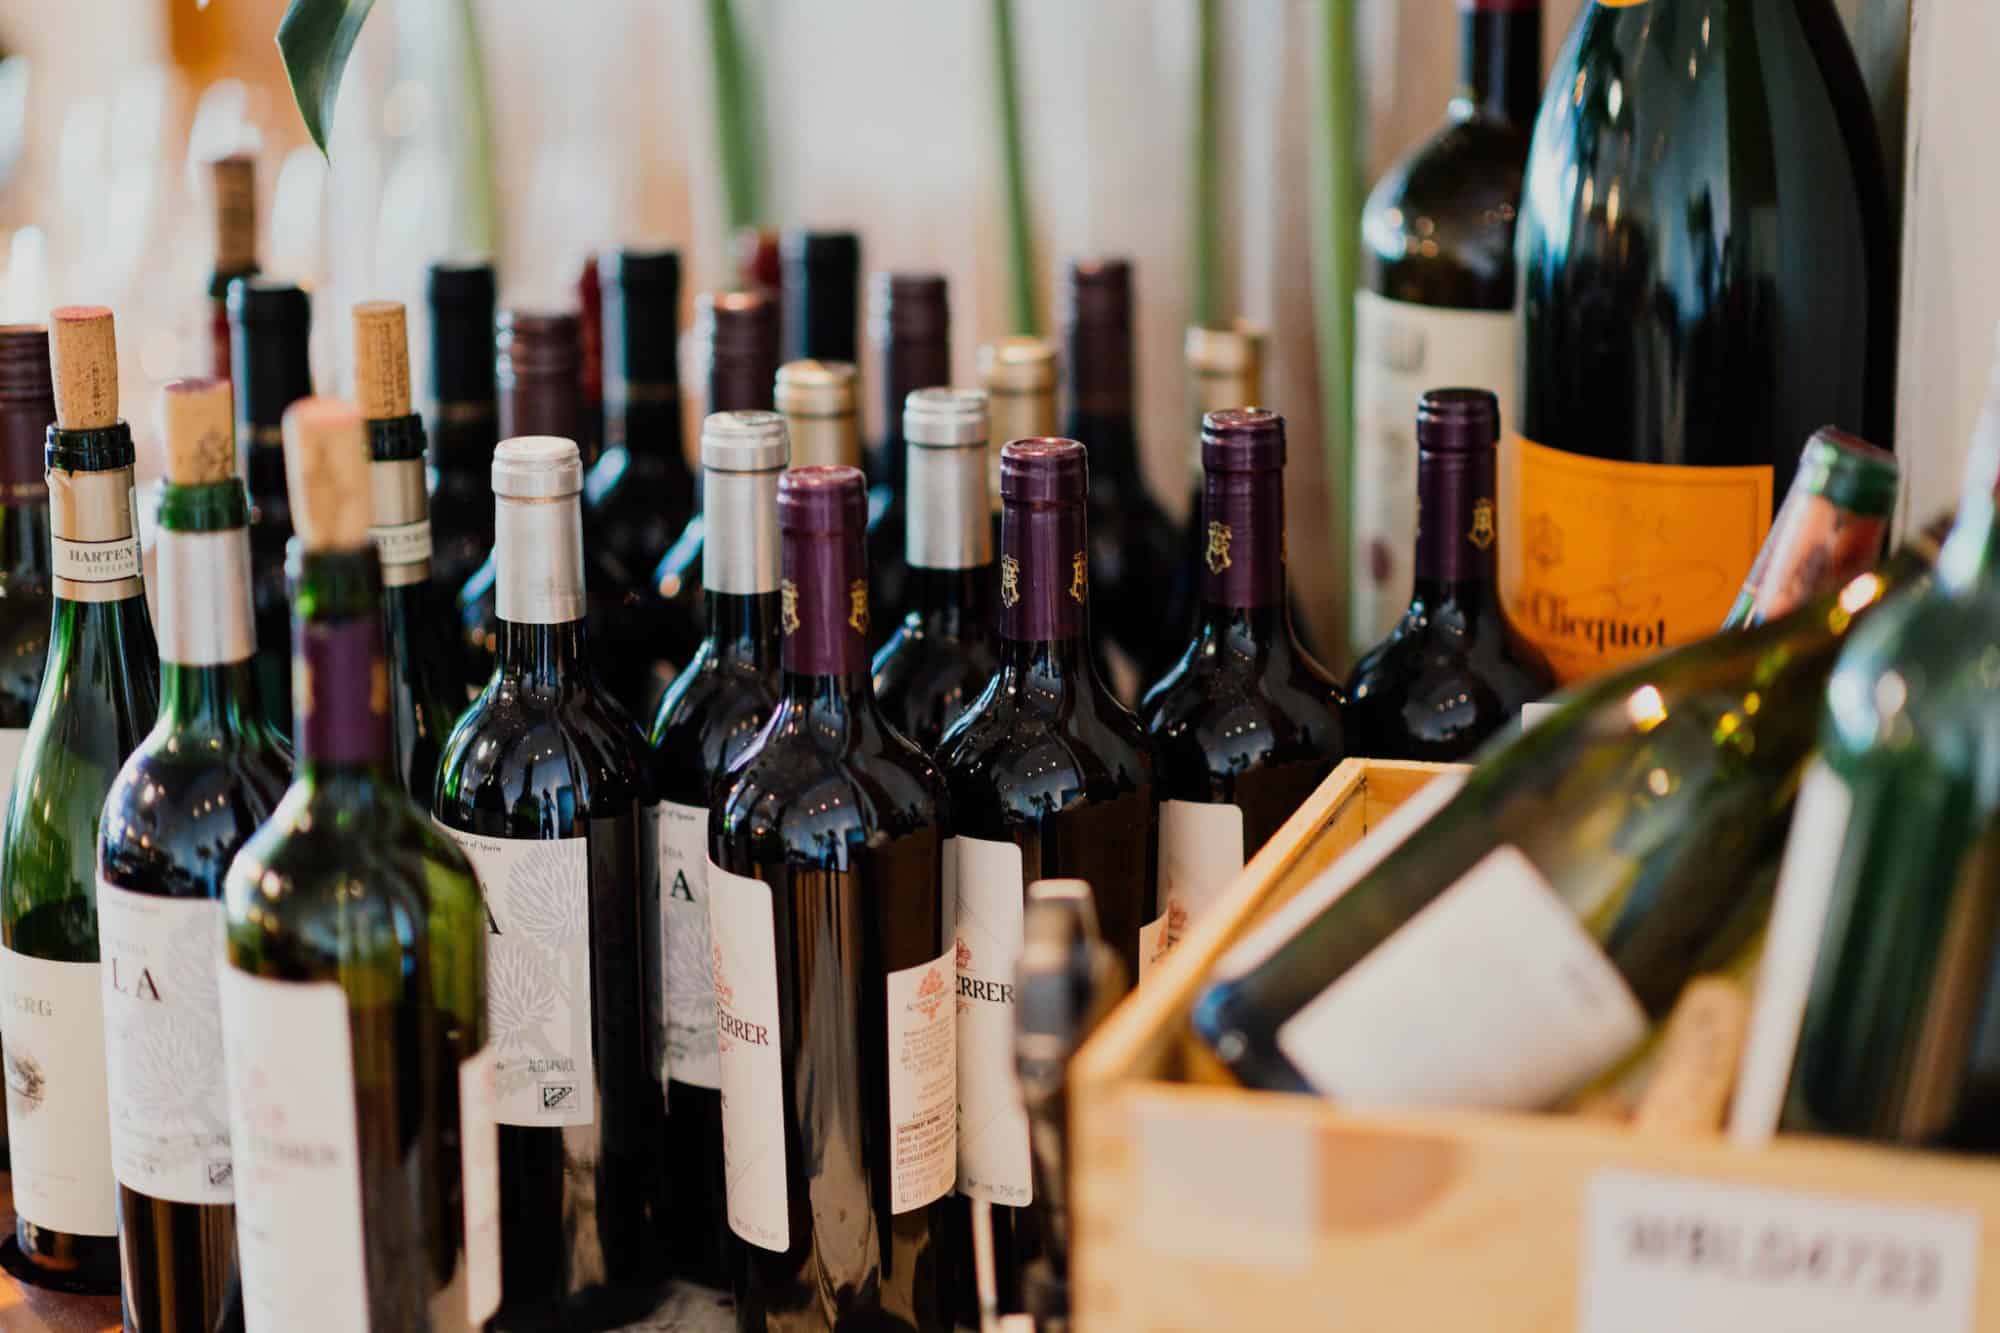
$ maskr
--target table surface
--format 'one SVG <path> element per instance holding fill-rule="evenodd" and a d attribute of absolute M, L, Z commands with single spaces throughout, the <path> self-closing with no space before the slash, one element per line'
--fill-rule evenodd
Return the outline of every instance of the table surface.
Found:
<path fill-rule="evenodd" d="M 22 1283 L 0 1271 L 0 1333 L 118 1333 L 122 1322 L 119 1303 L 116 1297 L 84 1297 L 51 1292 Z M 730 1333 L 735 1328 L 732 1302 L 721 1293 L 698 1286 L 676 1283 L 660 1310 L 646 1320 L 629 1326 L 628 1333 Z M 11 1180 L 0 1172 L 0 1235 L 12 1235 Z"/>

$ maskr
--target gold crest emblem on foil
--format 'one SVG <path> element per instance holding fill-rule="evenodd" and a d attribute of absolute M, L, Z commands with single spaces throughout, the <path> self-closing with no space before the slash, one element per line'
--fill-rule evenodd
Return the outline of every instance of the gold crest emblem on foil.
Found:
<path fill-rule="evenodd" d="M 868 586 L 866 580 L 858 578 L 852 581 L 848 590 L 850 605 L 848 623 L 856 632 L 864 635 L 868 632 L 870 624 L 870 615 L 868 597 Z"/>
<path fill-rule="evenodd" d="M 1080 550 L 1073 554 L 1071 563 L 1072 571 L 1072 578 L 1068 591 L 1073 600 L 1080 604 L 1085 604 L 1088 591 L 1088 571 L 1087 554 Z"/>
<path fill-rule="evenodd" d="M 1010 556 L 1002 556 L 1001 569 L 1000 595 L 1004 606 L 1010 608 L 1020 602 L 1019 581 L 1020 567 L 1017 560 Z"/>
<path fill-rule="evenodd" d="M 796 584 L 789 580 L 780 580 L 781 608 L 781 627 L 783 634 L 788 636 L 795 633 L 800 627 L 800 620 L 798 614 L 798 590 Z"/>
<path fill-rule="evenodd" d="M 1494 503 L 1489 499 L 1482 498 L 1475 502 L 1473 510 L 1473 525 L 1466 538 L 1476 549 L 1484 551 L 1492 546 L 1497 536 L 1494 518 Z"/>
<path fill-rule="evenodd" d="M 1219 574 L 1234 564 L 1229 553 L 1234 534 L 1228 524 L 1211 521 L 1207 528 L 1207 544 L 1205 559 L 1208 568 L 1212 573 Z"/>

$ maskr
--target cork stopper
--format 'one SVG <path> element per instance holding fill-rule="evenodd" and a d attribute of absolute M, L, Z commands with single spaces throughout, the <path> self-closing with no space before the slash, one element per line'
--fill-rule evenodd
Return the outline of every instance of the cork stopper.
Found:
<path fill-rule="evenodd" d="M 387 420 L 410 415 L 412 405 L 405 306 L 395 301 L 369 301 L 358 303 L 353 310 L 355 358 L 355 394 L 361 414 L 367 420 Z"/>
<path fill-rule="evenodd" d="M 235 476 L 234 408 L 229 380 L 208 378 L 174 380 L 163 387 L 161 398 L 162 431 L 166 454 L 165 478 L 173 485 L 191 486 L 227 481 Z"/>
<path fill-rule="evenodd" d="M 56 411 L 59 428 L 72 431 L 106 429 L 116 424 L 118 417 L 118 373 L 113 316 L 109 308 L 98 306 L 71 306 L 52 310 L 50 326 L 50 354 L 56 393 Z"/>
<path fill-rule="evenodd" d="M 211 166 L 216 220 L 215 268 L 218 273 L 247 272 L 256 269 L 255 248 L 256 215 L 255 202 L 255 161 L 247 155 L 233 155 L 216 160 Z"/>
<path fill-rule="evenodd" d="M 282 424 L 287 481 L 293 525 L 303 547 L 309 551 L 349 551 L 368 547 L 372 504 L 369 470 L 370 454 L 362 417 L 352 405 L 334 397 L 314 396 L 298 400 L 285 411 Z"/>

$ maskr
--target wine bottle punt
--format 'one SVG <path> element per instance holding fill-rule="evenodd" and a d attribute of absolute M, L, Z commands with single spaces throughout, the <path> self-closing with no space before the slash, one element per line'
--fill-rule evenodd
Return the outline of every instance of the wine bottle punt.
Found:
<path fill-rule="evenodd" d="M 1020 1267 L 1043 1251 L 1042 1226 L 1034 1206 L 1027 1124 L 1013 1080 L 1011 1003 L 1026 886 L 1043 878 L 1080 878 L 1093 885 L 1105 936 L 1133 976 L 1143 943 L 1157 927 L 1157 763 L 1150 737 L 1105 685 L 1090 649 L 1089 474 L 1084 447 L 1072 439 L 1015 440 L 1003 447 L 999 670 L 937 747 L 951 793 L 959 998 L 959 1164 L 947 1271 L 953 1276 L 955 1318 L 975 1323 L 970 1204 L 991 1205 L 1001 1308 L 1021 1310 Z"/>
<path fill-rule="evenodd" d="M 493 1133 L 493 1048 L 487 1037 L 487 919 L 471 866 L 410 800 L 390 765 L 387 669 L 382 652 L 379 560 L 370 535 L 369 444 L 359 412 L 338 399 L 307 398 L 285 412 L 283 445 L 297 528 L 289 563 L 295 610 L 296 774 L 275 810 L 236 854 L 225 881 L 218 989 L 235 1167 L 236 1229 L 245 1324 L 250 1333 L 303 1329 L 481 1329 L 498 1301 L 500 1212 Z"/>
<path fill-rule="evenodd" d="M 771 719 L 729 772 L 710 817 L 709 893 L 730 1227 L 738 1238 L 737 1327 L 747 1333 L 781 1329 L 934 1329 L 948 1326 L 940 1280 L 940 1226 L 955 1162 L 953 958 L 944 875 L 947 796 L 936 767 L 880 715 L 868 673 L 869 589 L 865 559 L 866 483 L 852 468 L 808 467 L 786 472 L 779 489 L 783 685 Z"/>
<path fill-rule="evenodd" d="M 906 399 L 904 430 L 908 448 L 906 545 L 911 606 L 873 662 L 874 689 L 888 722 L 928 753 L 985 688 L 998 666 L 997 579 L 987 487 L 988 405 L 985 391 L 933 388 L 914 391 Z"/>
<path fill-rule="evenodd" d="M 1361 222 L 1362 274 L 1356 302 L 1348 637 L 1355 652 L 1379 642 L 1398 625 L 1408 604 L 1419 532 L 1418 449 L 1410 428 L 1420 394 L 1439 386 L 1474 386 L 1497 394 L 1502 421 L 1514 424 L 1520 336 L 1516 307 L 1515 233 L 1524 173 L 1541 90 L 1543 0 L 1460 0 L 1460 77 L 1442 126 L 1387 170 L 1364 205 Z"/>
<path fill-rule="evenodd" d="M 785 361 L 815 360 L 855 364 L 858 360 L 858 304 L 861 251 L 859 236 L 847 231 L 820 232 L 794 228 L 784 233 L 780 240 Z"/>
<path fill-rule="evenodd" d="M 291 765 L 281 740 L 264 716 L 256 682 L 247 496 L 236 471 L 232 394 L 226 380 L 173 381 L 162 391 L 166 470 L 160 496 L 156 589 L 161 655 L 159 720 L 119 770 L 104 804 L 98 846 L 97 904 L 113 1173 L 117 1181 L 124 1326 L 138 1333 L 209 1333 L 243 1324 L 236 1268 L 235 1195 L 218 987 L 223 882 L 233 856 L 272 812 L 289 783 Z"/>
<path fill-rule="evenodd" d="M 399 302 L 360 302 L 353 310 L 356 394 L 370 443 L 371 533 L 381 566 L 384 649 L 388 678 L 392 766 L 405 791 L 424 808 L 434 792 L 439 752 L 462 707 L 462 684 L 457 671 L 456 645 L 450 633 L 450 591 L 432 580 L 433 530 L 428 511 L 425 464 L 427 441 L 422 419 L 412 411 L 405 310 Z"/>
<path fill-rule="evenodd" d="M 492 265 L 481 262 L 443 262 L 429 267 L 427 289 L 430 324 L 430 366 L 435 404 L 429 432 L 435 471 L 430 507 L 433 536 L 433 580 L 454 595 L 486 560 L 493 547 L 493 513 L 487 474 L 493 449 L 499 440 L 495 332 L 496 282 Z M 474 691 L 485 682 L 483 674 L 471 684 Z"/>
<path fill-rule="evenodd" d="M 1203 557 L 1202 616 L 1180 661 L 1148 694 L 1139 711 L 1159 755 L 1159 924 L 1139 952 L 1140 980 L 1210 907 L 1239 871 L 1315 789 L 1347 751 L 1336 687 L 1295 639 L 1288 609 L 1284 537 L 1285 419 L 1267 410 L 1239 408 L 1208 413 L 1203 427 L 1204 493 L 1189 523 L 1209 534 Z"/>
<path fill-rule="evenodd" d="M 1887 562 L 1757 629 L 1717 634 L 1571 691 L 1558 711 L 1524 734 L 1502 734 L 1469 775 L 1438 778 L 1220 960 L 1192 1015 L 1197 1034 L 1247 1086 L 1317 1092 L 1351 1105 L 1534 1108 L 1553 1104 L 1621 1061 L 1663 1020 L 1689 977 L 1724 967 L 1763 929 L 1797 783 L 1815 744 L 1821 690 L 1842 648 L 1885 598 L 1927 576 L 1937 549 L 1922 538 Z"/>
<path fill-rule="evenodd" d="M 59 1289 L 109 1292 L 118 1289 L 117 1190 L 112 1170 L 95 886 L 98 822 L 114 774 L 156 719 L 159 675 L 157 651 L 141 582 L 130 429 L 119 417 L 112 312 L 101 307 L 66 307 L 51 313 L 49 338 L 57 417 L 47 434 L 54 602 L 45 676 L 15 771 L 0 858 L 0 981 L 6 991 L 0 1026 L 5 1055 L 16 1240 L 26 1279 Z"/>
<path fill-rule="evenodd" d="M 494 456 L 499 653 L 493 677 L 451 735 L 442 758 L 432 814 L 478 870 L 488 913 L 489 1018 L 499 1050 L 496 1090 L 503 1213 L 503 1321 L 587 1328 L 615 1328 L 648 1315 L 663 1297 L 666 1276 L 665 1101 L 648 976 L 648 913 L 657 911 L 658 856 L 651 759 L 635 724 L 597 679 L 588 632 L 581 502 L 584 468 L 573 440 L 533 435 L 504 440 Z"/>
<path fill-rule="evenodd" d="M 797 466 L 861 466 L 856 369 L 852 363 L 804 360 L 789 362 L 778 369 L 774 394 L 777 411 L 784 416 L 794 461 Z"/>
<path fill-rule="evenodd" d="M 292 706 L 290 625 L 285 570 L 287 543 L 293 532 L 281 439 L 282 415 L 291 403 L 312 393 L 309 357 L 310 303 L 307 293 L 292 284 L 248 276 L 231 282 L 228 296 L 232 346 L 232 378 L 238 416 L 237 439 L 251 502 L 252 586 L 257 628 L 259 687 L 266 716 L 281 733 L 289 733 Z"/>
<path fill-rule="evenodd" d="M 214 260 L 209 284 L 210 376 L 227 381 L 232 369 L 231 336 L 227 300 L 229 286 L 236 278 L 255 276 L 259 270 L 256 252 L 255 158 L 246 154 L 234 154 L 212 161 L 209 170 L 214 216 Z"/>
<path fill-rule="evenodd" d="M 780 566 L 776 488 L 788 460 L 786 420 L 772 413 L 733 412 L 712 414 L 704 424 L 701 443 L 706 511 L 719 517 L 713 541 L 703 544 L 703 583 L 710 632 L 663 700 L 650 732 L 659 786 L 659 949 L 653 972 L 663 990 L 658 1013 L 668 1094 L 669 1245 L 676 1274 L 709 1286 L 728 1288 L 734 1280 L 722 1153 L 722 1117 L 707 880 L 709 811 L 723 774 L 759 736 L 775 704 L 780 686 Z"/>
<path fill-rule="evenodd" d="M 1891 444 L 1897 287 L 1894 233 L 1872 108 L 1833 0 L 1653 0 L 1643 5 L 1584 5 L 1556 63 L 1532 141 L 1518 226 L 1521 398 L 1502 468 L 1500 528 L 1518 536 L 1502 550 L 1502 602 L 1515 632 L 1543 652 L 1565 684 L 1705 635 L 1725 618 L 1770 524 L 1773 497 L 1788 491 L 1808 434 L 1827 422 Z"/>

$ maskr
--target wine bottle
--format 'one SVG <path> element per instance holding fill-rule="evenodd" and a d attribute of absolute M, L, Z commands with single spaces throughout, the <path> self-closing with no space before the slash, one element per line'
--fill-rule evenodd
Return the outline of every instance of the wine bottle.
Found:
<path fill-rule="evenodd" d="M 824 232 L 796 229 L 783 233 L 780 243 L 785 361 L 815 360 L 855 364 L 858 360 L 857 329 L 861 250 L 859 238 L 850 231 Z"/>
<path fill-rule="evenodd" d="M 875 609 L 871 650 L 879 650 L 908 608 L 910 574 L 905 547 L 908 518 L 907 442 L 904 433 L 903 409 L 910 392 L 950 384 L 950 318 L 945 277 L 936 273 L 875 273 L 870 284 L 870 339 L 875 344 L 880 370 L 882 435 L 869 452 L 868 473 L 871 484 L 868 543 L 871 591 Z"/>
<path fill-rule="evenodd" d="M 1058 424 L 1055 393 L 1057 378 L 1056 347 L 1050 340 L 1018 334 L 980 345 L 977 355 L 977 375 L 989 398 L 990 417 L 988 477 L 997 543 L 1001 510 L 1000 459 L 1004 444 L 1016 439 L 1041 439 L 1055 436 Z"/>
<path fill-rule="evenodd" d="M 113 315 L 102 307 L 67 307 L 51 312 L 49 338 L 57 420 L 47 433 L 54 601 L 45 675 L 18 759 L 0 852 L 0 973 L 0 1042 L 4 1042 L 16 1244 L 33 1281 L 63 1290 L 114 1292 L 118 1289 L 117 1194 L 111 1159 L 95 884 L 98 823 L 113 776 L 153 723 L 158 709 L 159 660 L 142 586 L 133 481 L 135 453 L 130 429 L 119 417 Z"/>
<path fill-rule="evenodd" d="M 215 226 L 214 262 L 208 287 L 210 310 L 210 375 L 227 381 L 231 373 L 232 353 L 227 298 L 229 286 L 236 278 L 255 276 L 259 270 L 256 253 L 255 159 L 247 154 L 235 154 L 217 159 L 209 165 Z"/>
<path fill-rule="evenodd" d="M 1820 754 L 1802 783 L 1759 974 L 1751 1028 L 1731 1118 L 1732 1136 L 1759 1145 L 1780 1122 L 1797 1131 L 1985 1153 L 2000 1149 L 2000 1084 L 1984 1022 L 2000 992 L 2000 901 L 1992 856 L 2000 799 L 1990 780 L 1996 748 L 1991 664 L 2000 654 L 2000 369 L 1996 367 L 1967 470 L 1964 496 L 1931 582 L 1894 599 L 1857 631 L 1834 669 L 1820 723 Z"/>
<path fill-rule="evenodd" d="M 628 249 L 607 253 L 600 265 L 603 317 L 606 449 L 586 476 L 584 509 L 594 560 L 593 575 L 603 570 L 604 586 L 593 589 L 596 616 L 591 627 L 602 672 L 614 695 L 636 717 L 650 717 L 677 670 L 691 658 L 701 638 L 701 624 L 688 604 L 662 598 L 651 572 L 696 511 L 696 482 L 684 455 L 678 368 L 679 255 L 673 251 Z"/>
<path fill-rule="evenodd" d="M 1181 554 L 1168 589 L 1165 611 L 1169 624 L 1181 627 L 1184 643 L 1200 624 L 1209 535 L 1202 515 L 1206 485 L 1203 457 L 1204 419 L 1211 412 L 1257 406 L 1262 403 L 1262 367 L 1265 331 L 1246 322 L 1224 327 L 1196 326 L 1188 329 L 1184 344 L 1192 422 L 1190 461 L 1190 498 L 1180 538 Z"/>
<path fill-rule="evenodd" d="M 926 1329 L 947 1327 L 939 1279 L 939 1221 L 954 1171 L 954 1006 L 944 864 L 946 795 L 937 768 L 880 716 L 868 675 L 869 586 L 864 554 L 866 483 L 852 468 L 812 467 L 788 471 L 779 483 L 783 684 L 773 716 L 726 777 L 710 818 L 709 905 L 712 931 L 729 1224 L 741 1241 L 735 1289 L 739 1330 L 849 1327 Z"/>
<path fill-rule="evenodd" d="M 774 334 L 780 320 L 783 273 L 780 234 L 766 227 L 744 226 L 736 229 L 730 238 L 730 249 L 734 272 L 734 288 L 741 293 L 753 295 L 768 302 L 772 315 Z"/>
<path fill-rule="evenodd" d="M 856 388 L 857 374 L 852 363 L 807 360 L 790 362 L 778 368 L 774 395 L 777 411 L 784 416 L 794 461 L 799 466 L 861 466 L 861 457 Z"/>
<path fill-rule="evenodd" d="M 599 460 L 605 443 L 605 357 L 604 296 L 597 255 L 586 255 L 576 286 L 578 319 L 578 358 L 577 385 L 580 402 L 580 435 L 576 440 L 587 474 Z"/>
<path fill-rule="evenodd" d="M 772 299 L 759 293 L 728 292 L 699 294 L 695 307 L 695 341 L 705 358 L 707 413 L 772 410 L 778 362 L 778 308 Z M 704 518 L 699 512 L 686 524 L 653 573 L 661 596 L 676 604 L 677 613 L 697 623 L 706 623 L 701 606 Z"/>
<path fill-rule="evenodd" d="M 1542 0 L 1460 0 L 1460 76 L 1443 125 L 1389 168 L 1366 200 L 1361 218 L 1362 272 L 1356 303 L 1348 638 L 1355 650 L 1380 642 L 1402 621 L 1412 585 L 1419 526 L 1418 449 L 1409 427 L 1421 393 L 1442 385 L 1488 389 L 1499 398 L 1501 421 L 1513 424 L 1520 333 L 1514 312 L 1516 215 L 1541 88 Z"/>
<path fill-rule="evenodd" d="M 425 487 L 426 436 L 421 418 L 412 412 L 405 310 L 400 302 L 375 301 L 358 304 L 353 310 L 356 395 L 366 426 L 370 448 L 371 529 L 381 567 L 384 656 L 388 667 L 391 767 L 411 798 L 426 808 L 435 787 L 438 755 L 462 707 L 462 689 L 450 626 L 450 591 L 431 580 L 432 533 Z"/>
<path fill-rule="evenodd" d="M 483 563 L 493 547 L 493 513 L 487 473 L 499 433 L 495 365 L 495 275 L 487 263 L 437 263 L 428 272 L 432 378 L 436 405 L 430 429 L 435 475 L 429 509 L 433 531 L 433 578 L 440 587 L 455 594 Z M 483 674 L 472 684 L 475 689 L 484 682 Z"/>
<path fill-rule="evenodd" d="M 1206 531 L 1201 620 L 1180 662 L 1148 694 L 1139 711 L 1159 755 L 1159 918 L 1138 950 L 1139 979 L 1215 901 L 1244 865 L 1324 779 L 1347 750 L 1335 685 L 1295 639 L 1288 610 L 1284 531 L 1285 422 L 1272 411 L 1239 408 L 1209 413 L 1203 425 L 1204 494 L 1189 523 Z"/>
<path fill-rule="evenodd" d="M 1020 1267 L 1043 1252 L 1042 1226 L 1033 1204 L 1027 1124 L 1013 1079 L 1011 1003 L 1026 886 L 1039 878 L 1080 878 L 1093 885 L 1104 933 L 1133 977 L 1143 930 L 1157 919 L 1157 764 L 1149 736 L 1104 684 L 1091 651 L 1087 500 L 1091 482 L 1084 446 L 1070 439 L 1015 440 L 1003 447 L 999 668 L 977 700 L 938 744 L 938 757 L 951 789 L 957 932 L 960 1145 L 949 1271 L 954 1275 L 956 1318 L 973 1323 L 970 1203 L 991 1207 L 1000 1299 L 1005 1310 L 1021 1310 Z"/>
<path fill-rule="evenodd" d="M 498 1301 L 500 1211 L 492 1121 L 494 1045 L 487 1039 L 487 916 L 469 863 L 422 815 L 391 770 L 377 555 L 370 537 L 369 448 L 359 413 L 338 399 L 307 398 L 285 412 L 283 445 L 298 531 L 288 564 L 296 613 L 296 776 L 273 813 L 236 854 L 224 884 L 218 993 L 235 1170 L 236 1234 L 247 1329 L 481 1329 Z"/>
<path fill-rule="evenodd" d="M 0 809 L 4 809 L 43 679 L 53 613 L 49 490 L 44 475 L 44 444 L 48 427 L 56 421 L 47 329 L 39 325 L 0 326 Z"/>
<path fill-rule="evenodd" d="M 719 518 L 714 541 L 704 544 L 703 584 L 710 631 L 664 699 L 650 731 L 659 787 L 658 830 L 660 905 L 659 957 L 653 972 L 664 987 L 659 1010 L 668 1093 L 669 1245 L 678 1276 L 724 1289 L 732 1283 L 721 1138 L 722 1120 L 707 882 L 709 809 L 723 774 L 758 737 L 775 704 L 780 682 L 779 546 L 776 501 L 779 476 L 789 460 L 784 419 L 769 413 L 735 412 L 710 415 L 701 442 L 706 507 Z"/>
<path fill-rule="evenodd" d="M 906 548 L 909 568 L 910 607 L 873 662 L 874 687 L 883 714 L 890 724 L 928 753 L 985 688 L 999 664 L 995 599 L 998 591 L 987 485 L 988 405 L 985 391 L 932 388 L 913 391 L 906 400 L 903 434 L 907 442 Z"/>
<path fill-rule="evenodd" d="M 1089 501 L 1091 581 L 1104 608 L 1101 648 L 1119 699 L 1134 702 L 1147 682 L 1158 680 L 1177 661 L 1186 643 L 1187 626 L 1165 624 L 1156 597 L 1147 596 L 1146 583 L 1176 568 L 1181 548 L 1175 529 L 1144 482 L 1134 414 L 1134 363 L 1131 265 L 1123 259 L 1074 260 L 1068 266 L 1063 317 L 1071 396 L 1066 433 L 1089 448 L 1092 460 Z"/>
<path fill-rule="evenodd" d="M 1879 556 L 1891 521 L 1898 489 L 1899 469 L 1895 456 L 1852 435 L 1829 427 L 1816 432 L 1805 446 L 1792 485 L 1724 626 L 1742 629 L 1788 613 L 1817 592 L 1831 570 L 1866 568 Z"/>
<path fill-rule="evenodd" d="M 480 874 L 489 920 L 489 1019 L 501 1053 L 497 1066 L 504 1319 L 603 1329 L 639 1319 L 658 1305 L 666 1275 L 665 1102 L 646 983 L 644 913 L 656 909 L 658 858 L 649 756 L 635 724 L 596 679 L 587 631 L 579 451 L 572 440 L 540 436 L 503 440 L 494 458 L 500 648 L 495 674 L 447 741 L 432 813 Z"/>
<path fill-rule="evenodd" d="M 1936 547 L 1923 542 L 1759 629 L 1721 633 L 1573 690 L 1558 711 L 1527 732 L 1498 738 L 1470 774 L 1440 777 L 1388 817 L 1365 840 L 1221 958 L 1193 1013 L 1196 1034 L 1251 1087 L 1312 1090 L 1353 1105 L 1536 1108 L 1556 1103 L 1625 1058 L 1667 1014 L 1688 978 L 1726 966 L 1763 928 L 1797 782 L 1816 740 L 1819 697 L 1841 647 L 1887 596 L 1927 576 Z"/>
<path fill-rule="evenodd" d="M 162 390 L 166 469 L 160 496 L 157 580 L 161 664 L 159 720 L 117 773 L 104 804 L 98 842 L 97 901 L 111 1150 L 117 1192 L 124 1326 L 139 1333 L 209 1333 L 243 1318 L 237 1283 L 233 1172 L 217 984 L 223 881 L 232 857 L 274 809 L 290 781 L 290 762 L 257 694 L 246 490 L 236 472 L 232 398 L 226 380 L 173 381 Z"/>
<path fill-rule="evenodd" d="M 310 304 L 307 294 L 293 284 L 253 277 L 232 281 L 228 298 L 232 345 L 232 380 L 236 397 L 238 447 L 243 456 L 251 505 L 252 587 L 257 631 L 259 688 L 265 715 L 282 734 L 288 734 L 291 716 L 289 616 L 285 582 L 285 550 L 293 529 L 285 480 L 280 427 L 287 406 L 312 392 L 309 358 Z"/>
<path fill-rule="evenodd" d="M 1556 64 L 1533 138 L 1517 239 L 1521 277 L 1520 432 L 1503 459 L 1500 526 L 1518 537 L 1502 551 L 1502 602 L 1516 633 L 1540 649 L 1565 684 L 1705 634 L 1724 619 L 1770 523 L 1773 496 L 1788 490 L 1808 433 L 1828 421 L 1888 445 L 1893 404 L 1896 255 L 1874 117 L 1832 0 L 1655 0 L 1645 5 L 1585 5 Z"/>
<path fill-rule="evenodd" d="M 1495 562 L 1502 545 L 1496 502 L 1498 398 L 1486 389 L 1443 389 L 1424 393 L 1418 406 L 1416 431 L 1419 516 L 1414 586 L 1407 609 L 1389 635 L 1359 659 L 1348 681 L 1346 716 L 1350 751 L 1376 759 L 1457 762 L 1467 759 L 1492 736 L 1518 719 L 1524 704 L 1546 695 L 1555 684 L 1549 666 L 1532 647 L 1510 643 L 1495 584 Z"/>

